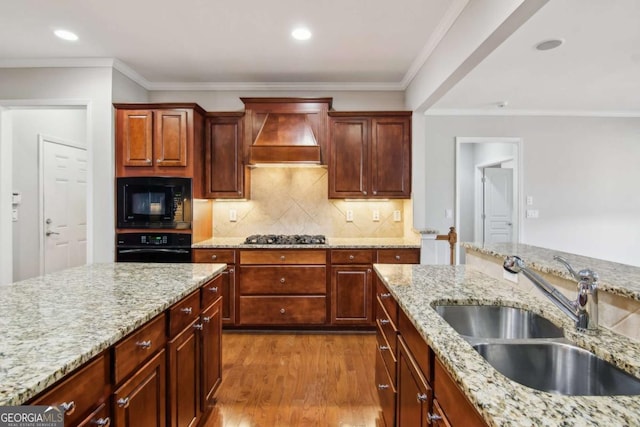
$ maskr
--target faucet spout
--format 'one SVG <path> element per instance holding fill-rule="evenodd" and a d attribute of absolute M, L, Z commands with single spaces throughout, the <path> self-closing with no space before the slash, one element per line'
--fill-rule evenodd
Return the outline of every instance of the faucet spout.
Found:
<path fill-rule="evenodd" d="M 503 266 L 505 270 L 515 274 L 521 273 L 526 277 L 546 296 L 560 309 L 573 320 L 578 329 L 592 332 L 597 330 L 598 324 L 597 294 L 598 282 L 598 274 L 589 269 L 581 270 L 577 273 L 565 259 L 560 257 L 553 257 L 564 265 L 578 282 L 578 294 L 575 301 L 571 301 L 553 286 L 536 273 L 527 267 L 524 261 L 519 256 L 506 256 Z"/>

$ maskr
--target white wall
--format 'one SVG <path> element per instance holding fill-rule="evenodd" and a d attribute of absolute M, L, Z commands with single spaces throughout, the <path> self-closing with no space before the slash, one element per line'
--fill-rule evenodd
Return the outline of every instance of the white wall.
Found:
<path fill-rule="evenodd" d="M 207 111 L 242 111 L 245 107 L 239 97 L 333 97 L 333 109 L 337 111 L 379 110 L 404 110 L 404 93 L 400 91 L 374 91 L 370 92 L 362 91 L 150 91 L 149 96 L 149 102 L 196 102 Z"/>
<path fill-rule="evenodd" d="M 12 182 L 12 189 L 21 193 L 22 197 L 21 203 L 18 207 L 18 221 L 13 223 L 13 244 L 12 248 L 13 258 L 13 282 L 40 275 L 39 225 L 39 212 L 41 208 L 39 204 L 39 155 L 38 134 L 59 138 L 79 147 L 86 147 L 86 108 L 39 108 L 37 109 L 16 109 L 11 111 L 13 149 L 12 150 L 13 165 Z"/>
<path fill-rule="evenodd" d="M 522 243 L 545 247 L 640 266 L 640 199 L 637 195 L 637 184 L 640 180 L 640 171 L 637 167 L 637 161 L 640 157 L 640 118 L 514 117 L 427 116 L 426 121 L 426 146 L 429 153 L 425 163 L 427 178 L 424 190 L 429 203 L 425 219 L 435 228 L 446 229 L 449 222 L 442 213 L 454 203 L 454 168 L 455 136 L 523 137 L 523 196 L 533 196 L 535 205 L 527 208 L 539 209 L 540 219 L 520 219 Z"/>
<path fill-rule="evenodd" d="M 130 79 L 119 71 L 114 68 L 112 79 L 112 99 L 114 103 L 144 103 L 149 101 L 148 98 L 149 96 L 148 91 L 138 84 Z"/>

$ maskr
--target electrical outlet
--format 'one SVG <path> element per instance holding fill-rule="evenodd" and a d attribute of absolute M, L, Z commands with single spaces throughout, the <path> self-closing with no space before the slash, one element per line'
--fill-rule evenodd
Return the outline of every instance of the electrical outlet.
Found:
<path fill-rule="evenodd" d="M 230 209 L 229 212 L 229 221 L 232 222 L 236 222 L 237 220 L 237 211 L 234 209 Z"/>
<path fill-rule="evenodd" d="M 394 210 L 393 213 L 393 220 L 396 222 L 400 222 L 401 220 L 401 211 L 399 210 Z"/>
<path fill-rule="evenodd" d="M 12 209 L 12 220 L 13 222 L 17 222 L 18 220 L 18 210 L 19 209 L 16 208 Z"/>
<path fill-rule="evenodd" d="M 353 220 L 353 211 L 351 210 L 347 210 L 346 213 L 346 221 L 348 222 L 352 222 Z"/>
<path fill-rule="evenodd" d="M 373 213 L 372 217 L 373 221 L 380 221 L 380 213 L 377 209 L 373 211 Z"/>
<path fill-rule="evenodd" d="M 526 199 L 526 205 L 531 206 L 534 204 L 533 201 L 533 196 L 527 196 Z"/>
<path fill-rule="evenodd" d="M 530 209 L 528 210 L 526 210 L 526 218 L 531 219 L 535 219 L 539 218 L 539 212 L 538 210 Z"/>

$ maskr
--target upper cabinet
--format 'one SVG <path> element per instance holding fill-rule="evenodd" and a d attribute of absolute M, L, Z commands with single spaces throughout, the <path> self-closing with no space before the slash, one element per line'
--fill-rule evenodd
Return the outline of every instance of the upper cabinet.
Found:
<path fill-rule="evenodd" d="M 329 112 L 329 127 L 330 149 L 329 168 L 329 198 L 411 198 L 411 112 L 402 112 Z"/>
<path fill-rule="evenodd" d="M 149 176 L 153 175 L 187 177 L 194 178 L 194 173 L 202 159 L 202 146 L 204 110 L 196 104 L 114 104 L 116 111 L 116 176 Z M 194 180 L 194 186 L 199 185 L 200 180 Z"/>
<path fill-rule="evenodd" d="M 244 112 L 236 113 L 208 113 L 205 122 L 204 155 L 205 153 L 203 194 L 197 197 L 208 198 L 236 198 L 241 199 L 248 198 L 249 192 L 250 175 L 244 162 L 243 149 L 243 124 Z"/>

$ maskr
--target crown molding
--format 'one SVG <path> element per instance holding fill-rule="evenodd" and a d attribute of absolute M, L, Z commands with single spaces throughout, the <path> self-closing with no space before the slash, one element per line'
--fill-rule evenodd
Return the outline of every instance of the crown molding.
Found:
<path fill-rule="evenodd" d="M 551 109 L 547 110 L 537 109 L 524 109 L 518 110 L 514 109 L 506 110 L 478 109 L 437 109 L 430 109 L 424 112 L 424 116 L 539 116 L 562 117 L 599 117 L 622 118 L 631 118 L 640 117 L 640 110 L 563 110 Z"/>
<path fill-rule="evenodd" d="M 177 82 L 149 82 L 147 90 L 181 91 L 266 91 L 270 90 L 323 91 L 400 91 L 404 90 L 400 83 L 377 82 L 203 82 L 199 83 Z"/>
<path fill-rule="evenodd" d="M 400 83 L 401 90 L 405 90 L 429 58 L 454 23 L 468 4 L 470 0 L 454 0 L 451 4 L 433 32 L 418 55 L 414 60 Z"/>
<path fill-rule="evenodd" d="M 113 59 L 113 68 L 115 69 L 147 90 L 151 90 L 150 89 L 151 82 L 150 82 L 132 68 L 123 62 L 117 59 Z"/>

